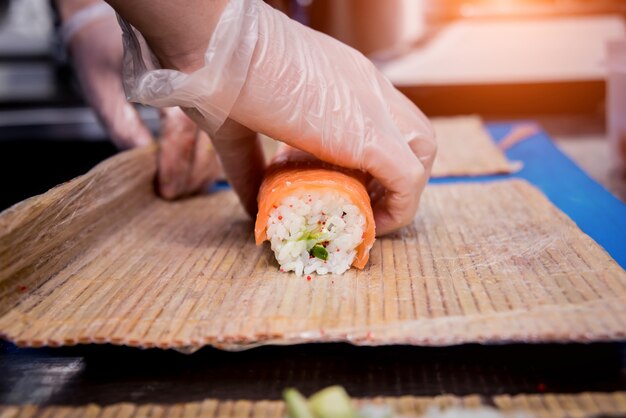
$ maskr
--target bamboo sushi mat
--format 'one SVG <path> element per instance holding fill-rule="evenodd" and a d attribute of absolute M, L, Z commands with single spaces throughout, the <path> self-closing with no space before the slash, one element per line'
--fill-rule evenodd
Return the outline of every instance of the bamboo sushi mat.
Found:
<path fill-rule="evenodd" d="M 472 176 L 509 173 L 514 172 L 514 165 L 508 162 L 504 154 L 496 145 L 484 126 L 481 118 L 477 116 L 463 116 L 459 117 L 447 117 L 430 119 L 436 134 L 438 150 L 432 171 L 432 177 Z"/>
<path fill-rule="evenodd" d="M 430 417 L 437 416 L 434 411 L 449 412 L 458 410 L 481 412 L 472 416 L 492 416 L 494 410 L 505 416 L 548 418 L 576 418 L 620 416 L 626 416 L 626 393 L 620 391 L 614 393 L 586 393 L 570 395 L 556 394 L 516 395 L 517 396 L 502 395 L 486 398 L 474 395 L 464 397 L 442 396 L 432 398 L 422 397 L 377 398 L 356 401 L 357 405 L 362 406 L 366 404 L 372 405 L 385 406 L 397 416 L 406 417 L 421 417 L 428 413 Z M 104 407 L 92 404 L 84 406 L 0 406 L 0 418 L 43 418 L 88 416 L 94 418 L 139 418 L 143 417 L 178 418 L 204 417 L 209 418 L 282 418 L 287 416 L 283 401 L 255 401 L 239 400 L 219 401 L 212 398 L 199 402 L 172 404 L 174 405 L 120 403 Z M 486 415 L 485 408 L 489 408 L 491 413 Z M 445 416 L 450 418 L 456 415 L 450 414 Z"/>
<path fill-rule="evenodd" d="M 623 339 L 626 334 L 626 272 L 602 249 L 530 184 L 519 180 L 428 187 L 414 223 L 397 234 L 375 241 L 368 266 L 363 271 L 351 270 L 341 276 L 300 277 L 280 272 L 267 243 L 261 247 L 254 246 L 252 222 L 246 218 L 233 193 L 225 191 L 172 203 L 154 197 L 151 183 L 156 168 L 153 148 L 123 153 L 97 166 L 87 174 L 1 213 L 0 217 L 0 336 L 23 346 L 64 345 L 96 342 L 192 351 L 207 344 L 233 350 L 266 344 L 291 344 L 309 342 L 345 341 L 362 345 L 404 344 L 423 345 L 448 345 L 464 343 L 608 341 Z"/>

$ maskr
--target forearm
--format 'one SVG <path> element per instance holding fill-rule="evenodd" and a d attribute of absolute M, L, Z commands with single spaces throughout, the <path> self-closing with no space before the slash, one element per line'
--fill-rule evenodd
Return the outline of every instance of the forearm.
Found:
<path fill-rule="evenodd" d="M 140 31 L 164 68 L 176 69 L 185 72 L 191 72 L 201 67 L 203 62 L 203 56 L 208 46 L 212 34 L 226 5 L 229 0 L 189 0 L 185 1 L 175 0 L 135 0 L 131 1 L 119 0 L 106 0 L 123 18 Z"/>

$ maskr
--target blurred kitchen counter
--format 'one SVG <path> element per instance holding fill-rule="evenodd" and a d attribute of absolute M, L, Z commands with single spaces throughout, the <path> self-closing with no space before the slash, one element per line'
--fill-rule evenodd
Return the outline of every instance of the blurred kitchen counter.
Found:
<path fill-rule="evenodd" d="M 400 47 L 372 55 L 378 68 L 405 94 L 430 116 L 471 113 L 492 114 L 557 114 L 592 113 L 600 109 L 605 100 L 606 46 L 608 40 L 626 37 L 626 24 L 621 14 L 606 15 L 492 19 L 462 19 L 442 26 L 408 49 Z"/>

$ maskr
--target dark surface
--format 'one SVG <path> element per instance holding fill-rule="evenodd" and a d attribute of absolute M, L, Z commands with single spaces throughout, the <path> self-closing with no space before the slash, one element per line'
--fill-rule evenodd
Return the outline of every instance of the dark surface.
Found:
<path fill-rule="evenodd" d="M 41 140 L 41 141 L 0 140 L 0 178 L 3 182 L 0 195 L 0 211 L 26 198 L 42 193 L 59 184 L 67 181 L 86 172 L 99 162 L 116 153 L 114 146 L 109 142 L 88 142 L 76 140 L 60 141 Z"/>
<path fill-rule="evenodd" d="M 191 402 L 207 398 L 230 399 L 279 399 L 283 388 L 294 386 L 309 394 L 328 385 L 340 384 L 356 397 L 413 395 L 420 396 L 481 394 L 487 395 L 548 392 L 573 393 L 585 391 L 610 391 L 626 389 L 625 351 L 623 346 L 618 344 L 562 345 L 460 346 L 447 348 L 389 347 L 355 347 L 343 344 L 326 344 L 285 347 L 266 347 L 235 353 L 206 348 L 191 355 L 155 349 L 147 350 L 110 346 L 89 346 L 53 349 L 19 349 L 7 342 L 0 345 L 0 404 L 82 404 L 93 402 L 104 405 L 123 401 L 138 403 L 155 402 L 164 403 Z"/>

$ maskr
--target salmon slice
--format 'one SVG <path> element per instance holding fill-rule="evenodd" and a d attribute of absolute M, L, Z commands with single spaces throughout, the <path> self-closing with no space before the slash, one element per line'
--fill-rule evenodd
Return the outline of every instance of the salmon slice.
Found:
<path fill-rule="evenodd" d="M 366 175 L 358 170 L 345 169 L 325 163 L 306 153 L 285 145 L 273 160 L 267 171 L 258 195 L 258 212 L 255 225 L 255 244 L 260 245 L 268 239 L 266 233 L 271 210 L 275 208 L 287 197 L 298 191 L 317 191 L 332 190 L 343 195 L 359 209 L 365 218 L 365 223 L 362 242 L 356 249 L 356 256 L 351 265 L 359 269 L 363 269 L 369 258 L 369 252 L 375 240 L 375 225 L 371 203 L 365 184 Z"/>

